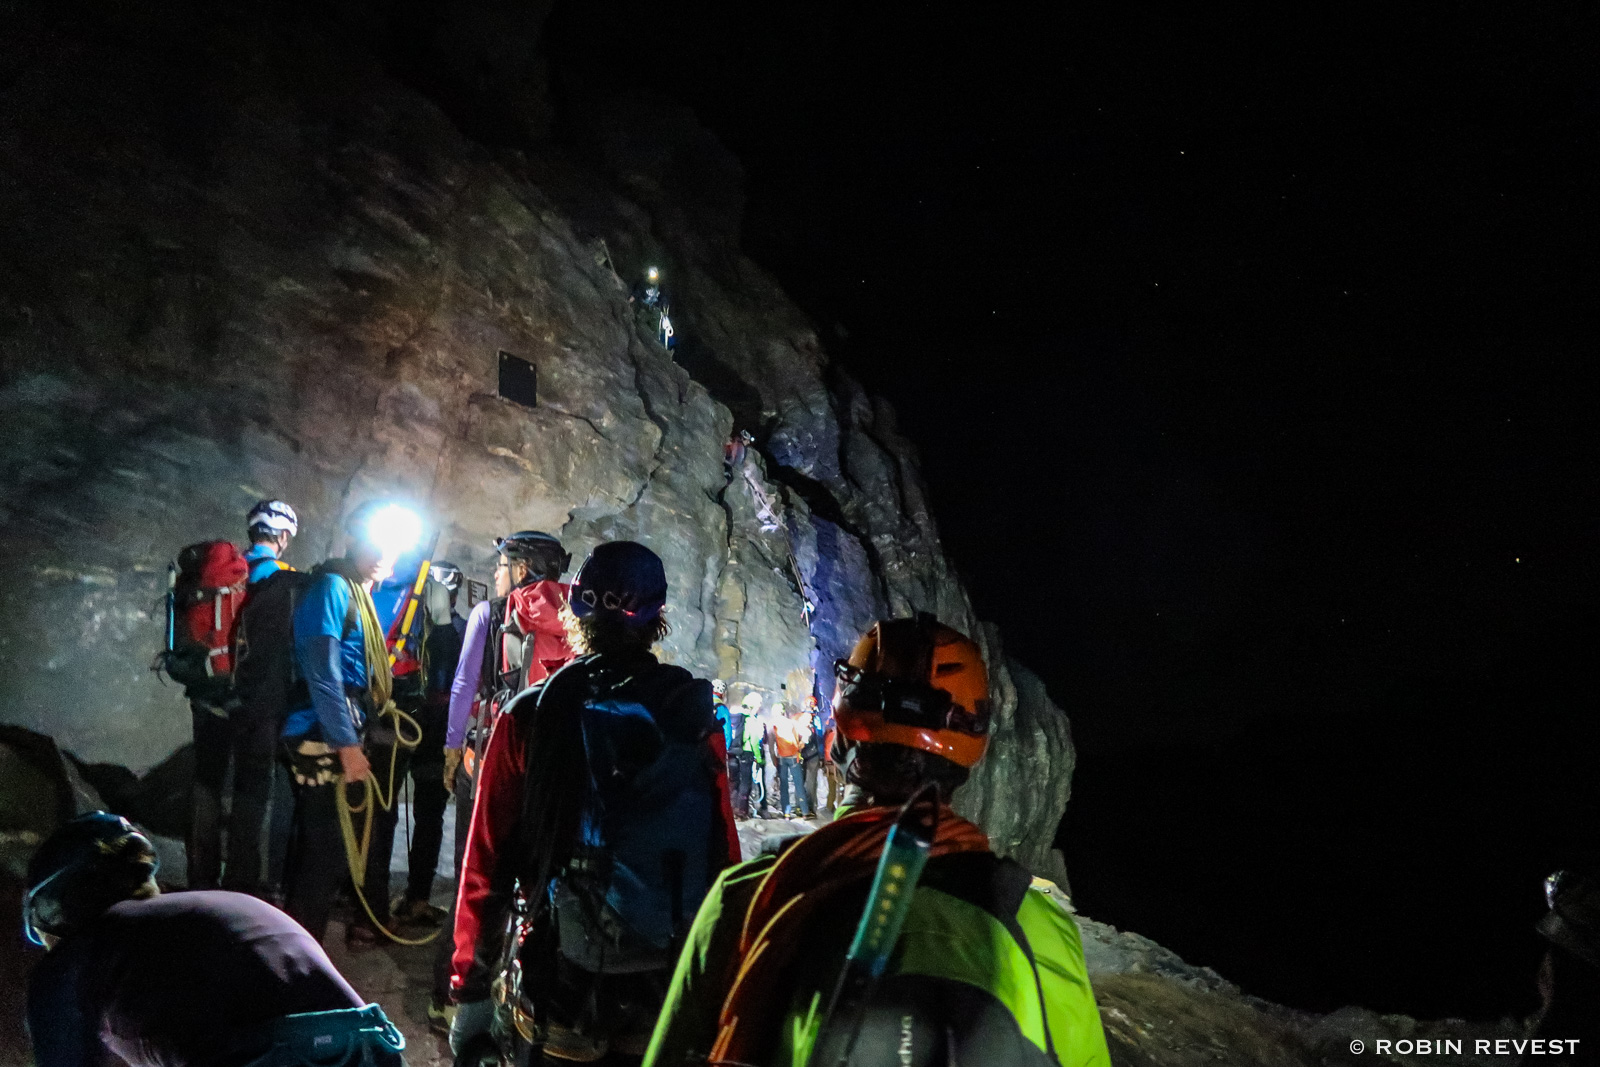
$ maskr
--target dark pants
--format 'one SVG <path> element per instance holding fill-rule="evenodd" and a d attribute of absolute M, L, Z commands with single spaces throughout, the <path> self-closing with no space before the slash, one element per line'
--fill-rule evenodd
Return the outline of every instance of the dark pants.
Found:
<path fill-rule="evenodd" d="M 293 780 L 287 766 L 281 758 L 275 762 L 267 829 L 266 868 L 266 887 L 276 900 L 281 901 L 288 852 L 293 830 L 294 810 L 294 797 Z"/>
<path fill-rule="evenodd" d="M 230 719 L 233 742 L 233 783 L 231 807 L 228 823 L 227 859 L 223 880 L 223 887 L 262 896 L 267 889 L 264 872 L 268 864 L 264 848 L 265 829 L 273 793 L 277 736 L 280 726 L 276 719 L 236 712 Z"/>
<path fill-rule="evenodd" d="M 214 889 L 219 886 L 222 864 L 223 793 L 226 781 L 231 745 L 231 735 L 228 719 L 200 701 L 191 701 L 194 741 L 194 774 L 191 799 L 191 820 L 186 849 L 188 884 L 191 889 Z"/>
<path fill-rule="evenodd" d="M 320 743 L 294 739 L 285 741 L 286 756 L 293 778 L 295 801 L 294 822 L 285 872 L 284 910 L 299 922 L 319 941 L 324 937 L 335 896 L 350 874 L 337 808 L 338 790 L 345 788 L 337 754 Z M 385 813 L 380 804 L 374 818 L 362 894 L 380 922 L 388 918 L 388 873 L 395 821 L 393 812 Z M 397 758 L 394 781 L 398 782 L 406 770 L 405 749 L 394 755 L 394 731 L 389 721 L 367 724 L 362 744 L 378 789 L 389 793 L 391 760 Z M 368 791 L 360 785 L 348 787 L 349 802 L 359 807 Z M 364 832 L 365 815 L 352 815 L 358 837 Z M 365 912 L 358 909 L 359 921 L 366 921 Z"/>
<path fill-rule="evenodd" d="M 734 815 L 739 818 L 748 818 L 751 814 L 750 805 L 754 776 L 754 758 L 751 753 L 742 751 L 730 762 L 734 769 L 730 769 L 731 802 Z"/>
<path fill-rule="evenodd" d="M 826 784 L 822 757 L 818 755 L 803 760 L 803 775 L 805 786 L 806 812 L 810 817 L 820 814 L 819 794 L 825 790 Z"/>
<path fill-rule="evenodd" d="M 387 811 L 380 804 L 375 812 L 362 893 L 368 907 L 379 922 L 387 925 L 390 915 L 389 889 L 391 859 L 400 810 L 399 795 L 410 766 L 411 750 L 397 746 L 392 720 L 386 719 L 379 723 L 369 723 L 363 741 L 378 790 L 388 796 L 391 802 Z M 365 911 L 358 909 L 356 923 L 368 923 Z"/>
<path fill-rule="evenodd" d="M 785 815 L 791 814 L 796 808 L 804 806 L 805 790 L 801 761 L 798 757 L 777 757 L 777 772 L 780 807 Z"/>
<path fill-rule="evenodd" d="M 408 879 L 406 898 L 427 901 L 431 896 L 443 839 L 443 822 L 450 795 L 443 784 L 444 746 L 449 708 L 441 706 L 422 708 L 416 716 L 422 728 L 422 741 L 411 757 L 413 834 L 408 859 Z"/>
<path fill-rule="evenodd" d="M 450 994 L 450 982 L 454 949 L 454 931 L 456 915 L 456 901 L 458 897 L 465 848 L 470 831 L 474 792 L 474 780 L 462 765 L 457 770 L 454 783 L 455 811 L 454 872 L 457 891 L 452 895 L 450 911 L 435 954 L 433 998 L 440 1004 L 446 1003 Z"/>
<path fill-rule="evenodd" d="M 195 735 L 195 768 L 191 830 L 188 845 L 189 886 L 196 889 L 225 888 L 262 896 L 269 891 L 262 874 L 269 861 L 263 852 L 264 832 L 273 790 L 277 723 L 270 718 L 238 710 L 224 718 L 198 702 L 191 705 Z M 232 768 L 232 794 L 226 819 L 227 839 L 225 867 L 222 837 L 224 798 L 230 764 Z"/>
<path fill-rule="evenodd" d="M 320 942 L 325 936 L 335 894 L 350 874 L 337 811 L 337 791 L 343 787 L 337 755 L 326 746 L 294 739 L 286 742 L 286 756 L 293 779 L 295 802 L 293 827 L 286 864 L 284 910 Z"/>

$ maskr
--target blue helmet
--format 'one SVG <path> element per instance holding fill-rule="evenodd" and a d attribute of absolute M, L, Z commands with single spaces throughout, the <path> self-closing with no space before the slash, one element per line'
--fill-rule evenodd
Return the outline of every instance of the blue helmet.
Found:
<path fill-rule="evenodd" d="M 569 603 L 573 614 L 579 618 L 595 615 L 612 615 L 631 627 L 641 627 L 652 623 L 660 617 L 666 601 L 667 585 L 663 563 L 659 556 L 642 544 L 630 541 L 618 541 L 598 544 L 581 566 L 571 586 Z"/>
<path fill-rule="evenodd" d="M 103 811 L 96 811 L 75 817 L 56 830 L 36 851 L 29 863 L 22 906 L 23 933 L 28 942 L 44 947 L 42 933 L 59 933 L 68 921 L 60 904 L 77 875 L 88 874 L 97 861 L 120 853 L 129 837 L 143 842 L 149 870 L 144 877 L 152 876 L 160 866 L 154 846 L 128 819 Z"/>

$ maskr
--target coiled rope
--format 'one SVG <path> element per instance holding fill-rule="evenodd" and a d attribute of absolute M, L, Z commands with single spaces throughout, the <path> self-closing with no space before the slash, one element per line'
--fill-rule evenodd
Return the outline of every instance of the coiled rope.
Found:
<path fill-rule="evenodd" d="M 371 844 L 373 824 L 378 807 L 387 812 L 392 811 L 396 795 L 398 757 L 400 749 L 415 750 L 422 740 L 422 728 L 414 718 L 390 702 L 377 717 L 380 721 L 386 717 L 392 718 L 395 737 L 389 762 L 387 796 L 379 785 L 375 770 L 358 784 L 364 793 L 360 804 L 352 806 L 349 800 L 348 783 L 340 780 L 336 805 L 348 864 L 356 895 L 372 925 L 391 941 L 404 946 L 421 946 L 435 941 L 443 932 L 443 927 L 420 939 L 403 938 L 379 921 L 364 893 L 364 884 Z M 355 815 L 364 815 L 362 831 L 358 839 L 355 827 Z"/>

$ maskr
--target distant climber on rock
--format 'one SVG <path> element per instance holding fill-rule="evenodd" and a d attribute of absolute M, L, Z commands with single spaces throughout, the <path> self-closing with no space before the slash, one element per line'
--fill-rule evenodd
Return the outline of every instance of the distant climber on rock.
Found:
<path fill-rule="evenodd" d="M 99 811 L 73 819 L 47 838 L 29 862 L 23 911 L 24 933 L 32 943 L 50 948 L 29 977 L 26 1015 L 37 1067 L 94 1067 L 119 1063 L 134 1067 L 311 1067 L 403 1067 L 404 1040 L 376 1004 L 365 1005 L 313 938 L 288 916 L 252 896 L 224 891 L 201 891 L 162 895 L 154 879 L 159 864 L 151 841 L 124 819 Z"/>
<path fill-rule="evenodd" d="M 1109 1066 L 1110 1059 L 1073 918 L 1036 890 L 1026 869 L 993 853 L 983 831 L 951 810 L 947 800 L 985 753 L 991 721 L 987 677 L 978 645 L 928 615 L 877 623 L 839 667 L 834 713 L 849 755 L 850 809 L 812 834 L 792 836 L 719 877 L 691 929 L 645 1061 L 646 1067 L 837 1064 L 929 1067 L 959 1064 Z"/>
<path fill-rule="evenodd" d="M 662 285 L 661 273 L 658 267 L 649 266 L 640 280 L 636 282 L 630 297 L 631 302 L 648 309 L 655 309 L 664 305 L 666 299 Z"/>
<path fill-rule="evenodd" d="M 642 544 L 623 541 L 597 545 L 570 586 L 570 626 L 580 658 L 513 699 L 496 724 L 483 762 L 457 902 L 453 988 L 458 1002 L 449 1040 L 456 1055 L 478 1056 L 494 1015 L 491 988 L 511 955 L 521 966 L 506 973 L 505 996 L 532 1020 L 534 1042 L 555 1058 L 591 1060 L 607 1053 L 639 1056 L 650 1033 L 678 944 L 712 879 L 740 856 L 728 798 L 723 733 L 715 720 L 710 682 L 658 661 L 651 650 L 668 631 L 663 614 L 668 591 L 663 561 Z M 506 946 L 506 921 L 517 897 L 528 915 L 526 940 Z"/>
<path fill-rule="evenodd" d="M 725 444 L 724 451 L 725 472 L 730 479 L 738 472 L 742 471 L 748 447 L 754 443 L 754 436 L 747 430 L 741 430 L 731 436 Z"/>
<path fill-rule="evenodd" d="M 1523 1064 L 1600 1065 L 1600 880 L 1561 870 L 1546 878 L 1546 899 L 1549 909 L 1536 928 L 1549 944 L 1538 977 L 1543 1005 L 1535 1020 L 1530 1038 L 1576 1043 L 1565 1055 L 1531 1054 L 1524 1058 Z"/>
<path fill-rule="evenodd" d="M 473 607 L 463 629 L 462 645 L 450 689 L 442 781 L 456 798 L 455 865 L 459 885 L 474 803 L 476 776 L 496 718 L 509 700 L 524 687 L 524 677 L 536 684 L 574 658 L 561 615 L 568 597 L 568 586 L 559 581 L 572 559 L 555 536 L 540 531 L 524 530 L 496 539 L 493 597 Z M 454 941 L 444 937 L 437 952 L 429 1016 L 431 1028 L 446 1034 L 453 1011 L 450 987 Z M 457 896 L 453 901 L 447 929 L 455 929 Z"/>

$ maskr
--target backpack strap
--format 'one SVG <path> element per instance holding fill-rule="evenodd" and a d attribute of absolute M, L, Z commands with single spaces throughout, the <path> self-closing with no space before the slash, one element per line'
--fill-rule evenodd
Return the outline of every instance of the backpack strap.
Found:
<path fill-rule="evenodd" d="M 359 618 L 357 600 L 353 587 L 351 589 L 341 629 L 341 643 L 349 637 L 353 630 L 357 627 Z"/>

